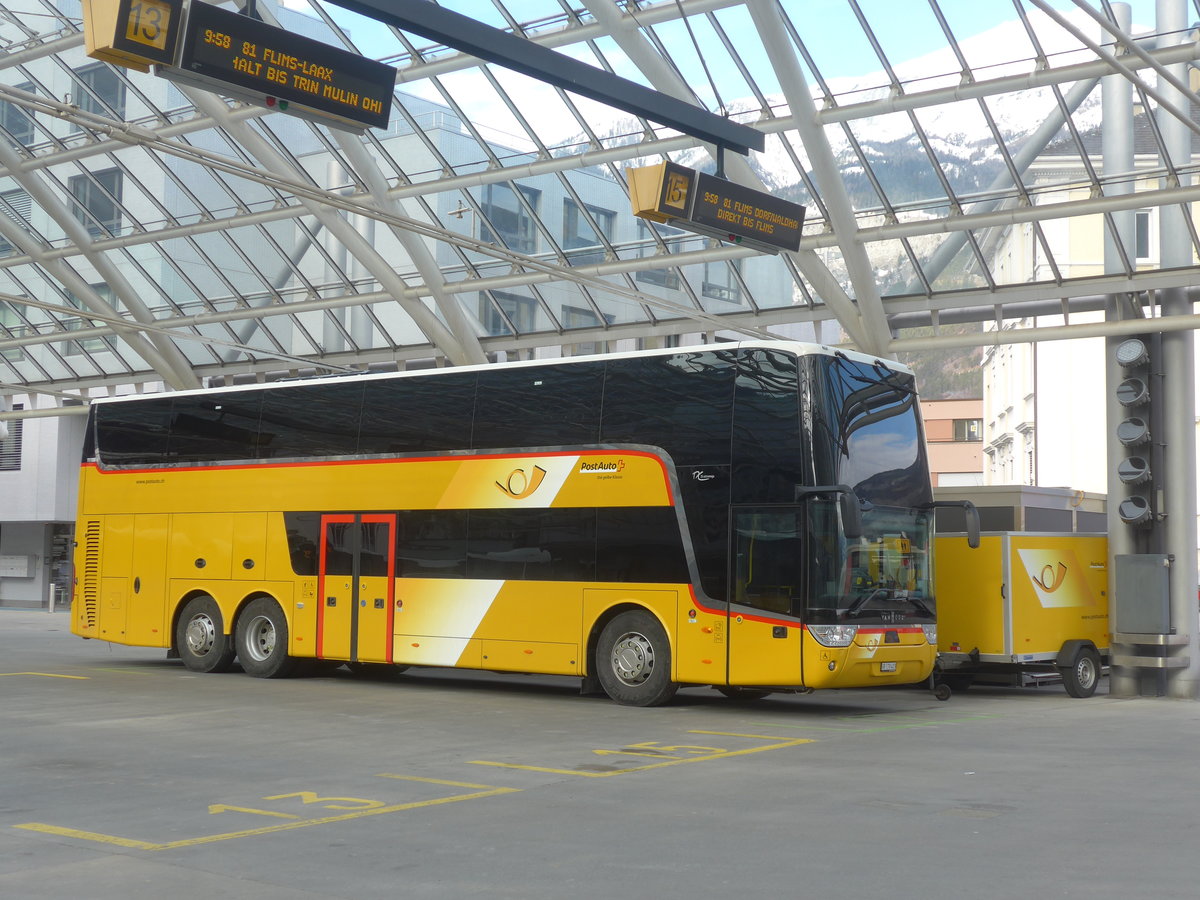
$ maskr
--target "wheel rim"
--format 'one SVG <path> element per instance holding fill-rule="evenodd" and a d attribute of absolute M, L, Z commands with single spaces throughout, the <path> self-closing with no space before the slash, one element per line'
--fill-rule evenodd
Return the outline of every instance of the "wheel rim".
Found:
<path fill-rule="evenodd" d="M 198 657 L 203 656 L 211 651 L 216 641 L 216 629 L 214 621 L 208 614 L 200 613 L 193 616 L 189 621 L 185 630 L 185 639 L 189 652 Z"/>
<path fill-rule="evenodd" d="M 650 640 L 640 633 L 630 632 L 623 635 L 615 642 L 611 656 L 611 664 L 613 672 L 620 681 L 629 686 L 639 686 L 646 682 L 653 672 L 655 664 L 655 649 Z"/>
<path fill-rule="evenodd" d="M 274 623 L 266 616 L 260 615 L 254 617 L 249 624 L 246 634 L 245 649 L 246 653 L 257 662 L 266 662 L 274 652 L 276 644 L 276 631 Z"/>
<path fill-rule="evenodd" d="M 1082 689 L 1090 689 L 1096 681 L 1097 674 L 1097 670 L 1092 659 L 1088 657 L 1084 657 L 1076 661 L 1075 670 L 1076 679 Z"/>

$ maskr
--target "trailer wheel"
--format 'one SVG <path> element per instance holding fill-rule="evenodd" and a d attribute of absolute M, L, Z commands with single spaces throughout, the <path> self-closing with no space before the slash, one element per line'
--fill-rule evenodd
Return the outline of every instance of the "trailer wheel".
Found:
<path fill-rule="evenodd" d="M 1076 698 L 1086 698 L 1094 695 L 1101 673 L 1101 660 L 1098 652 L 1091 646 L 1080 646 L 1077 651 L 1071 664 L 1060 668 L 1065 688 L 1070 696 Z"/>
<path fill-rule="evenodd" d="M 974 674 L 969 673 L 947 672 L 936 674 L 935 679 L 937 683 L 944 684 L 949 687 L 952 691 L 960 693 L 965 692 L 970 688 L 974 681 Z"/>

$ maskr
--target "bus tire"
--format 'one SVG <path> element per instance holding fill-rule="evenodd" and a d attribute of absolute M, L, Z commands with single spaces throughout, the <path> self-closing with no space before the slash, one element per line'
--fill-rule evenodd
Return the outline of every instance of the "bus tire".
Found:
<path fill-rule="evenodd" d="M 238 617 L 236 629 L 236 652 L 243 669 L 250 676 L 266 678 L 287 677 L 295 671 L 298 661 L 288 654 L 289 635 L 286 617 L 276 601 L 269 597 L 260 597 L 251 601 Z"/>
<path fill-rule="evenodd" d="M 647 707 L 666 704 L 678 690 L 678 684 L 671 680 L 671 653 L 666 633 L 656 618 L 645 610 L 634 610 L 621 613 L 608 622 L 601 631 L 596 649 L 595 670 L 605 692 L 615 701 L 624 705 Z"/>
<path fill-rule="evenodd" d="M 234 642 L 229 635 L 224 633 L 224 624 L 220 608 L 214 599 L 207 595 L 198 595 L 186 603 L 176 624 L 175 643 L 179 656 L 188 670 L 206 673 L 230 671 L 236 653 Z"/>
<path fill-rule="evenodd" d="M 1094 694 L 1102 672 L 1102 665 L 1099 653 L 1089 645 L 1083 645 L 1078 648 L 1070 665 L 1059 667 L 1066 691 L 1072 698 L 1087 698 Z"/>

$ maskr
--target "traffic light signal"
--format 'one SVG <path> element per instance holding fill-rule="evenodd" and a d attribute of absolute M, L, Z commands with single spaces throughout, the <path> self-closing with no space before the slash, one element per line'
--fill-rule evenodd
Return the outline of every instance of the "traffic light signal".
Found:
<path fill-rule="evenodd" d="M 1119 518 L 1128 525 L 1143 528 L 1153 525 L 1157 514 L 1154 505 L 1156 475 L 1161 476 L 1160 455 L 1155 452 L 1158 424 L 1155 420 L 1155 395 L 1162 386 L 1153 382 L 1154 361 L 1158 358 L 1156 334 L 1129 338 L 1120 342 L 1115 351 L 1116 362 L 1125 372 L 1125 377 L 1116 388 L 1116 399 L 1126 412 L 1126 417 L 1116 425 L 1116 437 L 1125 450 L 1125 456 L 1116 462 L 1117 475 L 1120 481 L 1130 489 L 1128 495 L 1119 500 L 1117 510 Z"/>

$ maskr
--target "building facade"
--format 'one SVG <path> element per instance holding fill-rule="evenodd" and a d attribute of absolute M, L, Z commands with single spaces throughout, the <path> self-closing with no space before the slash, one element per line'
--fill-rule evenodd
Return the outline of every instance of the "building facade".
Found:
<path fill-rule="evenodd" d="M 985 483 L 983 443 L 983 400 L 976 398 L 971 399 L 923 400 L 921 406 L 925 428 L 929 463 L 933 487 L 974 487 Z"/>

